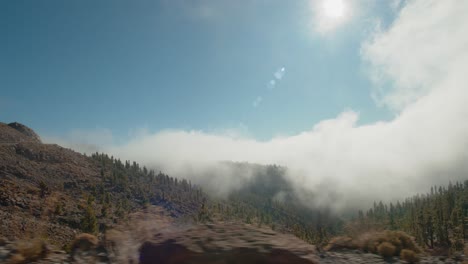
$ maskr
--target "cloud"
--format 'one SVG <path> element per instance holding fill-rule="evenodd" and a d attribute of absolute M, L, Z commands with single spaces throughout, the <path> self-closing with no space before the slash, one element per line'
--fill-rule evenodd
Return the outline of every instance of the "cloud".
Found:
<path fill-rule="evenodd" d="M 362 53 L 365 61 L 367 61 L 373 71 L 371 77 L 375 83 L 377 88 L 374 92 L 374 96 L 378 102 L 395 110 L 400 111 L 431 92 L 437 86 L 434 84 L 443 82 L 452 71 L 466 60 L 468 41 L 468 28 L 465 14 L 468 10 L 467 4 L 457 1 L 442 1 L 431 0 L 427 1 L 412 1 L 407 3 L 400 13 L 398 18 L 388 31 L 377 32 L 374 38 L 363 45 Z"/>
<path fill-rule="evenodd" d="M 398 11 L 404 3 L 404 0 L 390 0 L 389 3 L 389 5 L 393 12 L 394 11 Z"/>
<path fill-rule="evenodd" d="M 252 102 L 253 107 L 258 107 L 261 103 L 263 100 L 264 99 L 260 96 L 258 96 L 253 102 L 253 104 Z"/>
<path fill-rule="evenodd" d="M 465 179 L 468 171 L 468 107 L 466 103 L 468 76 L 466 72 L 468 65 L 468 16 L 468 2 L 462 1 L 415 0 L 402 7 L 398 17 L 388 29 L 379 31 L 362 46 L 361 55 L 377 88 L 372 92 L 383 104 L 395 109 L 398 113 L 393 120 L 358 126 L 359 113 L 351 110 L 345 111 L 336 117 L 319 122 L 306 131 L 292 136 L 276 137 L 266 141 L 261 141 L 246 137 L 233 137 L 226 134 L 195 131 L 166 130 L 135 137 L 124 145 L 103 146 L 101 150 L 126 159 L 136 160 L 146 165 L 160 168 L 175 176 L 190 177 L 193 182 L 200 181 L 225 193 L 239 185 L 248 175 L 231 175 L 227 169 L 213 164 L 224 160 L 283 165 L 289 168 L 288 180 L 296 187 L 298 193 L 311 191 L 318 195 L 315 200 L 305 200 L 310 204 L 326 204 L 333 201 L 332 206 L 337 209 L 366 206 L 374 200 L 392 200 L 427 191 L 432 185 L 445 185 L 450 181 Z M 214 168 L 219 169 L 219 174 L 208 173 Z"/>
<path fill-rule="evenodd" d="M 109 148 L 115 144 L 111 130 L 102 128 L 97 128 L 92 130 L 80 129 L 75 129 L 70 132 L 66 135 L 61 137 L 57 136 L 51 136 L 49 135 L 41 136 L 42 141 L 45 143 L 53 143 L 70 148 L 80 152 L 89 154 Z M 141 133 L 135 134 L 133 135 L 137 136 L 142 136 L 146 134 Z"/>

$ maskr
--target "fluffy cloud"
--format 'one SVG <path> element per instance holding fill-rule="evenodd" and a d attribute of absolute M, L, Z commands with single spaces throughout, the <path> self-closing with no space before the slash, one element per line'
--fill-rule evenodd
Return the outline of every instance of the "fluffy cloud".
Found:
<path fill-rule="evenodd" d="M 329 203 L 332 198 L 336 208 L 367 205 L 362 201 L 389 200 L 425 191 L 433 184 L 447 184 L 449 180 L 465 179 L 468 171 L 468 106 L 466 102 L 468 95 L 467 83 L 468 53 L 468 2 L 460 1 L 417 0 L 410 2 L 401 9 L 398 17 L 388 30 L 378 32 L 368 41 L 363 44 L 361 52 L 363 60 L 369 65 L 370 73 L 378 89 L 373 91 L 380 102 L 396 110 L 398 115 L 392 120 L 365 125 L 357 125 L 359 114 L 352 111 L 343 112 L 338 117 L 320 122 L 307 131 L 293 136 L 279 137 L 266 141 L 259 141 L 244 137 L 234 137 L 224 134 L 207 133 L 202 131 L 162 131 L 137 137 L 123 145 L 106 147 L 101 149 L 125 159 L 132 159 L 164 170 L 174 175 L 180 175 L 209 184 L 214 184 L 222 192 L 227 192 L 234 186 L 238 186 L 246 175 L 230 175 L 228 171 L 220 171 L 217 177 L 209 173 L 216 162 L 224 160 L 286 165 L 291 170 L 287 178 L 301 191 L 312 191 L 318 195 L 316 200 L 305 202 L 316 203 Z M 211 182 L 201 175 L 213 177 Z"/>
<path fill-rule="evenodd" d="M 442 1 L 430 0 L 428 1 L 410 1 L 401 11 L 398 18 L 388 31 L 378 32 L 373 39 L 363 45 L 363 57 L 371 66 L 373 70 L 372 77 L 378 89 L 375 93 L 377 99 L 382 103 L 396 110 L 404 109 L 423 96 L 428 94 L 435 88 L 436 84 L 444 81 L 449 74 L 465 63 L 468 50 L 468 30 L 466 16 L 468 4 L 458 1 Z"/>

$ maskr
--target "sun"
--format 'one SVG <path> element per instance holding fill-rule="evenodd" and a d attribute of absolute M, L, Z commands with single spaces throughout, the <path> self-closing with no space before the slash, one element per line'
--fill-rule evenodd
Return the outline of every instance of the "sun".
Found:
<path fill-rule="evenodd" d="M 324 33 L 333 32 L 337 28 L 347 23 L 352 17 L 352 8 L 351 4 L 349 0 L 310 0 L 313 20 L 312 20 L 315 30 L 320 33 Z"/>
<path fill-rule="evenodd" d="M 340 18 L 344 16 L 346 11 L 346 6 L 343 0 L 324 0 L 322 6 L 324 15 L 330 18 L 336 18 L 334 19 Z"/>

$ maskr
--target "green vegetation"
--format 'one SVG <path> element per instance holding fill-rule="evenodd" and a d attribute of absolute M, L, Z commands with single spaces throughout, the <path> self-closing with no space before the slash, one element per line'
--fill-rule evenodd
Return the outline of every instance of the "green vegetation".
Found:
<path fill-rule="evenodd" d="M 174 216 L 191 216 L 196 221 L 207 222 L 217 219 L 242 221 L 249 224 L 264 225 L 278 230 L 292 233 L 304 240 L 313 243 L 321 243 L 339 232 L 342 226 L 342 221 L 328 210 L 322 209 L 314 209 L 307 207 L 295 196 L 291 185 L 285 179 L 286 168 L 275 166 L 264 166 L 245 163 L 228 163 L 232 168 L 240 173 L 250 170 L 257 173 L 245 187 L 232 193 L 225 199 L 211 197 L 207 195 L 198 187 L 194 186 L 185 179 L 177 179 L 161 173 L 157 173 L 144 167 L 135 162 L 121 161 L 105 154 L 96 153 L 91 156 L 98 164 L 100 171 L 99 175 L 102 179 L 102 183 L 96 186 L 93 192 L 101 212 L 100 217 L 115 217 L 119 219 L 124 218 L 127 212 L 151 204 L 165 206 Z M 285 194 L 283 199 L 276 199 L 279 193 Z M 82 231 L 90 232 L 87 228 Z M 87 214 L 92 218 L 92 214 Z"/>
<path fill-rule="evenodd" d="M 91 193 L 93 198 L 90 204 L 89 197 L 86 207 L 84 207 L 85 213 L 92 222 L 93 215 L 95 215 L 99 224 L 108 224 L 105 219 L 111 219 L 111 223 L 125 219 L 127 214 L 135 209 L 142 208 L 150 204 L 159 205 L 164 207 L 170 211 L 174 216 L 179 216 L 196 215 L 201 208 L 203 203 L 207 198 L 200 188 L 194 186 L 189 182 L 185 180 L 179 180 L 159 172 L 142 167 L 138 163 L 127 161 L 123 162 L 105 154 L 94 153 L 91 157 L 100 169 L 99 178 L 96 185 L 92 188 Z M 86 223 L 86 228 L 82 228 L 84 232 L 92 232 Z"/>
<path fill-rule="evenodd" d="M 97 234 L 98 230 L 98 225 L 96 216 L 93 205 L 94 201 L 94 197 L 93 196 L 89 196 L 87 202 L 84 213 L 83 218 L 81 221 L 82 228 L 83 232 L 85 232 L 93 234 Z"/>
<path fill-rule="evenodd" d="M 269 226 L 273 229 L 291 233 L 306 241 L 320 246 L 326 244 L 332 237 L 342 234 L 347 234 L 349 239 L 345 247 L 361 248 L 367 251 L 386 255 L 391 251 L 386 243 L 378 248 L 384 241 L 396 247 L 392 255 L 400 255 L 404 248 L 416 254 L 419 250 L 408 236 L 402 232 L 387 233 L 382 230 L 401 230 L 415 237 L 417 243 L 428 248 L 441 247 L 462 250 L 468 223 L 468 181 L 446 187 L 433 187 L 430 193 L 409 198 L 402 202 L 386 204 L 379 202 L 366 212 L 359 211 L 357 218 L 345 222 L 329 210 L 305 205 L 295 194 L 293 188 L 284 176 L 287 169 L 276 165 L 265 166 L 242 163 L 229 163 L 232 169 L 240 173 L 250 170 L 256 173 L 249 182 L 223 199 L 208 196 L 198 187 L 184 179 L 180 180 L 161 173 L 156 173 L 134 162 L 127 161 L 123 162 L 107 155 L 97 153 L 90 156 L 100 168 L 99 176 L 102 180 L 92 191 L 96 201 L 84 208 L 88 219 L 87 232 L 93 232 L 93 214 L 97 219 L 98 224 L 101 218 L 112 218 L 116 221 L 124 218 L 128 212 L 151 204 L 163 206 L 175 216 L 191 216 L 195 221 L 208 222 L 215 219 L 240 221 L 261 226 Z M 375 239 L 368 239 L 373 245 L 356 245 L 356 235 L 374 231 Z M 404 256 L 411 256 L 407 251 Z"/>
<path fill-rule="evenodd" d="M 325 208 L 317 208 L 313 207 L 311 202 L 310 206 L 305 206 L 296 194 L 291 183 L 286 180 L 286 168 L 274 165 L 265 166 L 245 163 L 228 163 L 236 175 L 248 171 L 253 172 L 250 182 L 246 183 L 242 188 L 230 194 L 227 199 L 218 202 L 222 204 L 214 207 L 214 212 L 219 211 L 221 216 L 225 218 L 229 218 L 240 219 L 247 223 L 252 224 L 270 226 L 272 229 L 291 233 L 307 242 L 315 244 L 321 244 L 326 242 L 329 238 L 341 232 L 343 223 L 340 218 L 335 215 L 329 210 Z"/>
<path fill-rule="evenodd" d="M 467 237 L 468 217 L 468 180 L 463 183 L 449 184 L 447 188 L 443 187 L 432 187 L 430 193 L 423 195 L 418 195 L 407 199 L 403 202 L 391 203 L 388 205 L 381 202 L 374 204 L 373 208 L 369 209 L 365 214 L 360 211 L 358 214 L 358 218 L 348 224 L 347 229 L 348 233 L 362 232 L 362 230 L 402 230 L 415 237 L 416 241 L 421 245 L 430 248 L 438 247 L 449 248 L 458 251 L 463 249 L 464 241 Z"/>

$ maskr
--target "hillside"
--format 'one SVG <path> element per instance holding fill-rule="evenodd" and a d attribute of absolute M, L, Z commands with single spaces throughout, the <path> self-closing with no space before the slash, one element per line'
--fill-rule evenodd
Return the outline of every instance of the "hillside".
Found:
<path fill-rule="evenodd" d="M 188 215 L 196 212 L 203 198 L 200 190 L 192 188 L 185 182 L 178 183 L 173 178 L 144 169 L 139 169 L 137 164 L 129 165 L 129 162 L 123 163 L 119 160 L 113 160 L 113 164 L 105 164 L 98 159 L 89 157 L 53 144 L 42 144 L 39 138 L 31 129 L 16 123 L 7 125 L 0 123 L 0 204 L 1 208 L 0 213 L 0 234 L 11 239 L 26 238 L 30 236 L 40 236 L 46 238 L 53 244 L 62 245 L 70 242 L 77 233 L 85 231 L 95 233 L 101 232 L 125 219 L 125 215 L 150 201 L 155 204 L 164 204 L 171 212 Z M 169 202 L 168 198 L 177 197 L 190 197 L 190 202 L 176 201 Z"/>
<path fill-rule="evenodd" d="M 34 248 L 42 248 L 39 263 L 53 263 L 72 260 L 74 238 L 83 232 L 96 235 L 96 247 L 84 252 L 82 263 L 102 262 L 108 263 L 222 263 L 227 259 L 234 259 L 240 263 L 387 263 L 375 246 L 370 248 L 360 246 L 361 235 L 373 242 L 382 244 L 387 238 L 377 238 L 382 230 L 404 230 L 415 237 L 403 236 L 407 241 L 418 241 L 423 247 L 436 245 L 452 251 L 431 253 L 454 256 L 463 249 L 467 208 L 466 184 L 451 185 L 446 189 L 441 187 L 427 195 L 414 197 L 401 204 L 387 206 L 380 203 L 354 220 L 345 220 L 326 209 L 305 206 L 285 177 L 288 168 L 273 165 L 267 166 L 244 163 L 225 163 L 235 175 L 252 171 L 252 177 L 239 188 L 222 198 L 205 193 L 201 188 L 184 179 L 177 179 L 129 161 L 122 161 L 109 155 L 97 153 L 87 156 L 54 144 L 43 144 L 37 134 L 26 126 L 16 123 L 8 124 L 0 123 L 0 263 L 7 260 L 11 263 L 30 263 L 29 259 L 12 262 L 24 243 L 39 243 Z M 419 257 L 423 263 L 439 263 L 439 257 L 430 257 L 421 252 Z M 391 261 L 401 263 L 398 253 Z M 338 235 L 349 235 L 349 238 L 332 238 Z M 328 252 L 321 250 L 329 241 Z M 428 231 L 434 230 L 432 243 Z M 399 240 L 391 238 L 392 243 L 403 243 Z M 450 258 L 444 257 L 445 263 L 452 263 Z"/>
<path fill-rule="evenodd" d="M 287 168 L 274 165 L 265 166 L 256 164 L 224 162 L 224 165 L 235 175 L 241 175 L 247 171 L 251 174 L 251 178 L 239 188 L 231 192 L 224 201 L 229 207 L 222 211 L 224 216 L 233 215 L 247 223 L 254 223 L 260 226 L 265 225 L 269 226 L 274 229 L 293 234 L 306 241 L 313 244 L 318 244 L 326 242 L 330 237 L 338 234 L 342 231 L 343 225 L 343 221 L 341 217 L 327 208 L 314 206 L 313 194 L 309 193 L 310 202 L 304 204 L 304 198 L 299 197 L 297 191 L 292 184 L 286 177 L 287 172 Z"/>
<path fill-rule="evenodd" d="M 18 247 L 17 241 L 44 241 L 53 248 L 69 250 L 69 246 L 77 234 L 84 232 L 96 234 L 104 241 L 111 241 L 117 246 L 105 249 L 107 257 L 123 263 L 122 256 L 137 258 L 139 247 L 146 242 L 153 246 L 156 240 L 152 237 L 162 230 L 166 231 L 161 242 L 177 240 L 182 247 L 187 247 L 189 243 L 201 245 L 197 238 L 206 238 L 216 233 L 221 235 L 217 243 L 228 245 L 229 249 L 222 250 L 224 255 L 217 254 L 218 247 L 208 249 L 212 243 L 206 243 L 204 249 L 208 250 L 203 256 L 195 251 L 188 250 L 190 256 L 203 262 L 207 261 L 206 256 L 213 254 L 224 257 L 240 255 L 241 258 L 271 260 L 283 254 L 283 262 L 291 258 L 297 262 L 303 258 L 292 252 L 301 247 L 306 248 L 312 255 L 314 247 L 292 236 L 276 232 L 254 219 L 250 215 L 259 215 L 259 207 L 249 205 L 246 200 L 235 203 L 233 201 L 242 196 L 243 190 L 228 200 L 219 200 L 208 196 L 199 188 L 186 181 L 170 177 L 160 172 L 156 173 L 134 162 L 119 160 L 104 154 L 94 154 L 89 157 L 54 144 L 43 144 L 34 131 L 21 124 L 1 124 L 0 125 L 0 220 L 0 237 L 5 237 L 0 244 L 0 248 L 5 255 L 0 256 L 0 261 L 5 258 L 10 259 L 16 255 L 13 248 Z M 173 230 L 187 230 L 188 227 L 194 235 L 192 241 L 175 239 Z M 62 251 L 52 251 L 47 259 L 57 260 L 70 258 Z M 279 226 L 284 217 L 277 218 L 269 216 L 268 224 Z M 216 232 L 208 234 L 211 227 L 202 223 L 216 223 Z M 271 207 L 270 210 L 277 210 L 276 215 L 281 215 L 282 208 Z M 314 258 L 311 254 L 309 262 L 304 259 L 304 263 L 312 263 Z M 236 248 L 250 248 L 247 252 Z M 246 225 L 246 221 L 256 225 Z M 293 239 L 293 244 L 285 242 Z M 229 238 L 224 234 L 230 232 Z"/>

